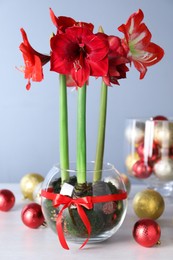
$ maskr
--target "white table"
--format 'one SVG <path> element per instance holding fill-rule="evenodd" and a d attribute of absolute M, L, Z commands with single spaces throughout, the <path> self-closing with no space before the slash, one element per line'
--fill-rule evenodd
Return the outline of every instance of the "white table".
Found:
<path fill-rule="evenodd" d="M 161 237 L 161 245 L 150 248 L 146 248 L 139 245 L 134 241 L 132 234 L 132 230 L 135 223 L 138 219 L 132 208 L 132 201 L 134 194 L 145 187 L 137 185 L 132 186 L 128 206 L 127 214 L 124 222 L 120 228 L 114 236 L 104 242 L 93 245 L 87 245 L 81 250 L 78 249 L 79 245 L 69 243 L 70 250 L 66 250 L 62 249 L 56 236 L 50 229 L 41 227 L 37 229 L 30 229 L 24 225 L 21 219 L 21 211 L 24 205 L 29 203 L 30 201 L 22 200 L 22 195 L 18 184 L 4 184 L 0 184 L 0 189 L 9 189 L 15 194 L 16 200 L 15 206 L 8 212 L 0 212 L 0 259 L 3 260 L 67 260 L 76 260 L 80 259 L 95 260 L 122 260 L 120 259 L 135 260 L 165 259 L 167 260 L 172 259 L 173 255 L 173 199 L 165 198 L 165 210 L 162 216 L 157 221 L 161 227 L 162 234 Z"/>

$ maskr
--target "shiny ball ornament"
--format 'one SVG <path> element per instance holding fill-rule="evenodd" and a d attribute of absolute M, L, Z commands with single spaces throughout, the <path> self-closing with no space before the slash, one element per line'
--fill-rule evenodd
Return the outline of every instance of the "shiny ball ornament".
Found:
<path fill-rule="evenodd" d="M 142 159 L 140 160 L 139 160 L 133 165 L 132 170 L 134 174 L 135 177 L 141 179 L 145 179 L 149 177 L 150 177 L 151 173 L 152 175 L 153 170 L 152 165 L 151 167 L 150 163 L 145 163 Z"/>
<path fill-rule="evenodd" d="M 135 152 L 136 153 L 129 154 L 126 159 L 125 162 L 126 167 L 129 174 L 133 176 L 133 173 L 132 168 L 135 163 L 140 159 L 139 155 Z"/>
<path fill-rule="evenodd" d="M 141 219 L 135 223 L 133 230 L 133 237 L 138 244 L 145 247 L 151 247 L 155 245 L 160 244 L 161 230 L 159 225 L 154 220 L 150 219 Z"/>
<path fill-rule="evenodd" d="M 170 147 L 169 152 L 169 156 L 172 160 L 173 158 L 173 145 L 172 147 Z"/>
<path fill-rule="evenodd" d="M 154 173 L 159 180 L 167 182 L 165 181 L 173 181 L 173 159 L 171 158 L 164 157 L 161 159 L 156 163 L 155 164 L 153 169 Z"/>
<path fill-rule="evenodd" d="M 167 117 L 160 115 L 158 115 L 150 119 L 156 121 L 161 121 L 159 120 L 163 121 L 167 121 L 169 119 Z"/>
<path fill-rule="evenodd" d="M 130 126 L 128 126 L 125 131 L 125 136 L 128 142 L 131 143 L 137 144 L 141 142 L 143 140 L 144 136 L 144 130 L 143 128 L 139 128 L 135 126 L 134 127 Z"/>
<path fill-rule="evenodd" d="M 172 123 L 165 121 L 164 120 L 165 124 L 164 123 L 160 121 L 160 122 L 158 121 L 154 128 L 154 141 L 157 143 L 162 147 L 169 147 L 173 145 L 173 123 Z"/>
<path fill-rule="evenodd" d="M 37 185 L 41 182 L 43 182 L 44 178 L 40 174 L 36 173 L 30 173 L 23 176 L 23 177 L 20 182 L 20 185 L 21 191 L 25 199 L 28 199 L 32 201 L 34 200 L 33 195 L 33 193 Z"/>
<path fill-rule="evenodd" d="M 41 207 L 39 204 L 33 202 L 23 207 L 21 214 L 21 218 L 23 222 L 27 227 L 32 228 L 34 229 L 39 227 L 44 224 L 45 219 L 44 218 Z"/>
<path fill-rule="evenodd" d="M 1 191 L 0 189 L 0 211 L 8 211 L 14 206 L 15 202 L 15 197 L 13 193 L 14 192 L 9 191 L 11 190 L 6 189 L 2 189 Z"/>
<path fill-rule="evenodd" d="M 136 149 L 139 156 L 141 158 L 153 163 L 160 157 L 160 151 L 159 146 L 155 143 L 152 144 L 151 147 L 148 147 L 143 144 L 145 143 L 141 143 Z"/>
<path fill-rule="evenodd" d="M 156 220 L 157 219 L 163 214 L 165 207 L 165 203 L 163 198 L 160 193 L 154 190 L 148 189 L 147 189 L 137 193 L 134 197 L 133 202 L 133 207 L 134 211 L 139 218 L 148 218 Z"/>

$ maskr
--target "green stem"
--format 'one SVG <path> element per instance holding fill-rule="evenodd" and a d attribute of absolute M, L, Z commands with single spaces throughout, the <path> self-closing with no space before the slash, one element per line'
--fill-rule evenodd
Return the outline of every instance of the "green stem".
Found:
<path fill-rule="evenodd" d="M 98 135 L 96 152 L 96 156 L 94 170 L 94 175 L 93 177 L 95 182 L 101 179 L 103 162 L 104 150 L 105 138 L 106 122 L 107 104 L 107 92 L 108 88 L 104 82 L 102 82 L 101 92 L 100 101 L 100 111 L 99 120 Z"/>
<path fill-rule="evenodd" d="M 86 182 L 86 84 L 80 88 L 78 88 L 78 97 L 77 118 L 77 180 L 78 184 L 82 184 Z"/>
<path fill-rule="evenodd" d="M 62 170 L 61 173 L 61 177 L 62 183 L 69 180 L 69 173 L 64 169 L 69 169 L 69 160 L 68 141 L 68 118 L 67 99 L 67 93 L 66 80 L 66 76 L 61 74 L 59 76 L 60 87 L 59 102 L 60 106 L 59 108 L 60 132 L 60 138 L 59 142 L 60 146 L 60 166 Z"/>

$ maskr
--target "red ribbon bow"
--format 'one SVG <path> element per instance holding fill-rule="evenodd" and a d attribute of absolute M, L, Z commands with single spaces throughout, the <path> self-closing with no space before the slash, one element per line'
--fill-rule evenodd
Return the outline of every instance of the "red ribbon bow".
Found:
<path fill-rule="evenodd" d="M 122 200 L 127 198 L 127 194 L 128 193 L 124 192 L 118 194 L 114 194 L 101 196 L 89 196 L 78 198 L 72 198 L 68 196 L 63 196 L 65 195 L 44 191 L 46 190 L 42 190 L 41 192 L 41 196 L 53 201 L 53 206 L 55 207 L 59 207 L 60 205 L 64 205 L 60 211 L 57 216 L 56 223 L 56 228 L 60 243 L 64 249 L 69 249 L 69 248 L 65 239 L 62 226 L 62 215 L 64 210 L 72 205 L 76 206 L 78 213 L 86 228 L 88 233 L 88 236 L 81 246 L 80 249 L 84 247 L 88 241 L 90 237 L 91 231 L 91 226 L 87 216 L 83 208 L 84 207 L 88 209 L 92 209 L 94 203 L 98 203 L 105 202 L 113 201 Z"/>

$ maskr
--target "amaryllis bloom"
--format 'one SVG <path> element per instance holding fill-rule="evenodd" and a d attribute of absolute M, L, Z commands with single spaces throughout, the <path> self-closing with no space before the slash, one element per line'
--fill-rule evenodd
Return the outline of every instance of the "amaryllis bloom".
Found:
<path fill-rule="evenodd" d="M 126 72 L 129 70 L 127 66 L 126 67 L 126 63 L 129 63 L 129 60 L 127 58 L 127 53 L 122 44 L 121 39 L 115 36 L 107 36 L 104 34 L 103 33 L 103 37 L 107 37 L 107 38 L 109 44 L 108 63 L 108 71 L 107 75 L 103 77 L 103 80 L 107 86 L 111 85 L 111 83 L 119 85 L 119 84 L 118 80 L 122 78 L 126 78 Z"/>
<path fill-rule="evenodd" d="M 152 35 L 147 27 L 142 21 L 144 17 L 143 11 L 139 9 L 136 13 L 132 14 L 127 21 L 126 24 L 122 24 L 118 29 L 119 29 L 119 31 L 123 32 L 125 37 L 123 40 L 124 45 L 129 49 L 128 56 L 128 57 L 134 64 L 136 68 L 140 73 L 140 79 L 144 78 L 145 75 L 147 71 L 147 67 L 155 64 L 161 60 L 164 54 L 164 52 L 162 48 L 151 41 L 151 39 Z"/>
<path fill-rule="evenodd" d="M 51 57 L 51 70 L 60 73 L 60 74 L 71 75 L 73 79 L 78 87 L 82 87 L 88 80 L 89 76 L 93 76 L 100 77 L 107 75 L 108 65 L 108 60 L 107 56 L 109 49 L 108 42 L 101 37 L 92 33 L 88 28 L 84 27 L 71 27 L 66 29 L 65 33 L 56 35 L 51 38 L 51 50 L 52 48 Z"/>
<path fill-rule="evenodd" d="M 80 22 L 75 21 L 73 18 L 69 17 L 62 16 L 56 17 L 54 13 L 50 7 L 50 16 L 53 23 L 57 28 L 57 33 L 64 33 L 67 28 L 75 26 L 86 27 L 91 31 L 93 31 L 94 27 L 94 25 L 92 23 Z"/>
<path fill-rule="evenodd" d="M 20 71 L 24 72 L 24 77 L 29 80 L 26 86 L 26 89 L 29 90 L 31 86 L 30 80 L 40 82 L 43 78 L 43 73 L 42 66 L 44 65 L 50 60 L 50 56 L 42 54 L 33 49 L 30 44 L 28 40 L 27 35 L 23 28 L 21 30 L 23 41 L 20 45 L 19 47 L 23 55 L 25 66 L 24 68 L 20 68 Z"/>

